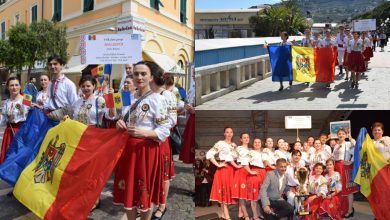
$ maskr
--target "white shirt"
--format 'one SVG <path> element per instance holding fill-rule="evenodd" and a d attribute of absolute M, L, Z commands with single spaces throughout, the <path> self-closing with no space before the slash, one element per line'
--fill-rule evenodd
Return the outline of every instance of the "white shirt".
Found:
<path fill-rule="evenodd" d="M 36 103 L 42 106 L 44 106 L 47 101 L 49 98 L 49 90 L 48 92 L 40 91 L 39 91 L 36 98 Z"/>
<path fill-rule="evenodd" d="M 283 182 L 284 175 L 281 176 L 278 171 L 276 172 L 279 182 L 279 191 L 281 191 Z"/>
<path fill-rule="evenodd" d="M 316 153 L 316 152 L 310 155 L 310 168 L 313 168 L 316 163 L 323 163 L 321 164 L 326 165 L 326 160 L 328 160 L 331 156 L 327 151 L 323 150 L 320 150 L 322 151 Z"/>
<path fill-rule="evenodd" d="M 290 162 L 291 160 L 291 154 L 288 152 L 284 152 L 280 150 L 276 150 L 275 153 L 275 158 L 276 160 L 280 158 L 283 158 L 287 160 L 287 162 Z"/>
<path fill-rule="evenodd" d="M 326 178 L 323 176 L 319 176 L 319 177 L 317 180 L 314 175 L 310 175 L 312 176 L 309 176 L 309 193 L 312 194 L 316 194 L 320 193 L 324 196 L 328 193 L 327 182 Z"/>
<path fill-rule="evenodd" d="M 222 160 L 229 162 L 234 161 L 233 151 L 236 146 L 234 143 L 229 144 L 224 141 L 220 140 L 222 141 L 218 141 L 206 154 L 206 159 L 210 159 L 215 158 L 215 155 L 218 154 L 219 159 Z"/>
<path fill-rule="evenodd" d="M 332 154 L 332 150 L 330 146 L 325 144 L 322 146 L 325 151 L 326 151 L 331 155 Z"/>
<path fill-rule="evenodd" d="M 363 41 L 363 46 L 364 50 L 368 47 L 372 47 L 372 45 L 370 39 L 367 37 L 365 37 Z"/>
<path fill-rule="evenodd" d="M 176 97 L 176 102 L 177 104 L 176 109 L 179 110 L 184 109 L 184 105 L 185 105 L 184 101 L 181 100 L 181 98 L 178 88 L 175 86 L 173 86 L 167 89 L 167 90 L 173 93 Z"/>
<path fill-rule="evenodd" d="M 140 102 L 134 110 L 130 113 L 128 122 L 133 124 L 134 123 L 136 127 L 141 129 L 148 130 L 153 130 L 156 134 L 159 142 L 164 142 L 166 138 L 170 135 L 170 125 L 167 119 L 168 118 L 167 113 L 167 109 L 165 104 L 164 99 L 161 95 L 156 93 L 152 93 L 142 100 Z"/>
<path fill-rule="evenodd" d="M 23 98 L 13 101 L 9 99 L 5 100 L 4 102 L 2 111 L 1 116 L 0 125 L 4 125 L 7 123 L 16 123 L 25 121 L 27 118 L 28 112 L 30 108 L 30 107 L 27 106 L 22 104 L 23 100 Z"/>
<path fill-rule="evenodd" d="M 340 192 L 342 189 L 342 182 L 341 177 L 339 172 L 335 171 L 333 175 L 333 176 L 330 177 L 328 173 L 327 175 L 326 173 L 325 178 L 329 184 L 330 181 L 330 186 L 328 186 L 328 192 L 335 192 L 337 189 L 337 192 Z"/>
<path fill-rule="evenodd" d="M 377 149 L 384 157 L 388 162 L 390 159 L 390 138 L 389 136 L 385 136 L 378 140 L 379 141 L 373 140 L 374 144 Z"/>
<path fill-rule="evenodd" d="M 267 160 L 268 162 L 268 158 L 267 154 L 262 153 L 255 150 L 250 150 L 249 155 L 250 160 L 249 163 L 250 165 L 262 168 L 265 168 L 263 161 Z"/>
<path fill-rule="evenodd" d="M 334 39 L 328 38 L 324 38 L 324 39 L 320 41 L 319 46 L 321 48 L 328 48 L 332 47 L 337 46 L 336 41 Z"/>
<path fill-rule="evenodd" d="M 168 90 L 164 90 L 162 93 L 163 96 L 166 102 L 168 115 L 168 119 L 171 127 L 172 129 L 177 123 L 177 99 L 175 95 L 170 91 Z"/>
<path fill-rule="evenodd" d="M 344 52 L 345 50 L 344 46 L 339 47 L 341 46 L 338 45 L 344 45 L 344 41 L 346 37 L 346 36 L 343 32 L 343 34 L 338 33 L 336 36 L 337 50 L 337 51 Z"/>
<path fill-rule="evenodd" d="M 282 41 L 280 44 L 280 46 L 288 45 L 292 45 L 292 43 L 287 41 L 285 42 Z"/>
<path fill-rule="evenodd" d="M 99 125 L 102 125 L 102 118 L 106 111 L 105 108 L 105 99 L 99 96 L 94 96 L 96 97 L 86 100 L 80 98 L 74 103 L 72 107 L 73 111 L 73 119 L 78 121 L 86 125 L 96 125 L 97 123 L 97 118 L 96 111 L 98 111 L 98 115 Z M 99 109 L 96 109 L 96 99 L 97 101 L 97 108 Z"/>
<path fill-rule="evenodd" d="M 238 146 L 235 150 L 237 154 L 238 157 L 237 160 L 238 163 L 244 166 L 249 165 L 249 149 L 246 147 L 242 146 Z"/>
<path fill-rule="evenodd" d="M 297 186 L 299 185 L 299 181 L 298 180 L 296 177 L 295 172 L 300 168 L 305 168 L 307 170 L 303 165 L 302 167 L 300 163 L 298 166 L 299 167 L 294 167 L 293 164 L 291 164 L 287 166 L 286 172 L 288 175 L 287 174 L 288 184 L 290 186 Z"/>
<path fill-rule="evenodd" d="M 306 47 L 311 47 L 309 48 L 313 47 L 313 40 L 311 38 L 307 39 L 308 38 L 303 38 L 302 41 L 301 46 Z"/>
<path fill-rule="evenodd" d="M 58 107 L 61 108 L 67 106 L 71 106 L 78 98 L 75 84 L 69 79 L 62 74 L 59 79 L 56 80 L 56 85 L 52 85 L 54 84 L 52 82 L 49 86 L 49 95 L 51 96 L 53 91 L 54 99 Z M 47 109 L 51 110 L 55 110 L 56 108 L 53 102 L 53 98 L 50 98 L 45 104 L 44 108 Z"/>
<path fill-rule="evenodd" d="M 333 159 L 336 161 L 342 160 L 343 161 L 353 161 L 354 157 L 354 144 L 351 142 L 345 142 L 345 143 L 340 145 L 338 144 L 335 145 L 332 155 Z"/>
<path fill-rule="evenodd" d="M 276 164 L 276 160 L 274 152 L 268 148 L 264 148 L 262 152 L 263 156 L 265 159 L 262 160 L 266 160 L 268 161 L 270 165 L 274 165 Z"/>
<path fill-rule="evenodd" d="M 362 39 L 358 39 L 356 42 L 355 39 L 352 39 L 351 41 L 350 39 L 347 50 L 350 52 L 354 51 L 357 52 L 362 52 L 363 48 L 363 41 Z"/>

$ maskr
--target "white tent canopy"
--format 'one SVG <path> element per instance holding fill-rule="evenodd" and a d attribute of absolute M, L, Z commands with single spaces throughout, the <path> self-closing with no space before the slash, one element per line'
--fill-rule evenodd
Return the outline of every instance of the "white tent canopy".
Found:
<path fill-rule="evenodd" d="M 183 75 L 185 72 L 181 67 L 176 64 L 174 60 L 173 60 L 168 56 L 164 54 L 154 52 L 150 51 L 142 51 L 149 57 L 165 71 L 165 72 L 170 73 Z"/>

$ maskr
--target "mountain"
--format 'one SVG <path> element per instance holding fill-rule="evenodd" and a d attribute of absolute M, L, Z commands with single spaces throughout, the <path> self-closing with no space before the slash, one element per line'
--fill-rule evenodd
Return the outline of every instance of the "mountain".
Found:
<path fill-rule="evenodd" d="M 371 1 L 363 0 L 292 0 L 301 10 L 304 15 L 312 16 L 314 23 L 319 23 L 328 22 L 337 23 L 345 21 L 363 13 L 370 11 L 381 4 L 389 1 L 383 0 L 375 0 Z"/>

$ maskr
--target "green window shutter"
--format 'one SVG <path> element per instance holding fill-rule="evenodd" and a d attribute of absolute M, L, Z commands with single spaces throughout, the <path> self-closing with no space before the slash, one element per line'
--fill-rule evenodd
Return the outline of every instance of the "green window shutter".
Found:
<path fill-rule="evenodd" d="M 2 22 L 1 25 L 1 39 L 4 40 L 5 40 L 6 36 L 5 26 L 5 22 Z"/>
<path fill-rule="evenodd" d="M 187 13 L 186 15 L 187 7 L 187 0 L 181 0 L 180 3 L 180 19 L 181 23 L 182 23 L 186 24 L 187 20 Z"/>
<path fill-rule="evenodd" d="M 92 11 L 94 8 L 94 0 L 84 0 L 84 4 L 83 11 L 84 12 Z"/>
<path fill-rule="evenodd" d="M 54 11 L 52 21 L 57 22 L 61 21 L 61 13 L 62 9 L 61 0 L 54 0 Z"/>
<path fill-rule="evenodd" d="M 32 7 L 32 9 L 31 14 L 32 12 L 31 22 L 36 22 L 37 20 L 37 7 L 39 6 L 36 5 Z"/>
<path fill-rule="evenodd" d="M 160 5 L 162 7 L 164 7 L 164 6 L 161 1 L 162 0 L 150 0 L 150 7 L 155 9 L 158 10 L 159 10 Z"/>

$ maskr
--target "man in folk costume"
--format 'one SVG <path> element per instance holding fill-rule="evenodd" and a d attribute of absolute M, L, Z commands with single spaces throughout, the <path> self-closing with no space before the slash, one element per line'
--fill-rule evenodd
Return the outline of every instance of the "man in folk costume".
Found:
<path fill-rule="evenodd" d="M 345 26 L 341 25 L 339 27 L 339 32 L 336 37 L 337 49 L 338 54 L 337 58 L 340 72 L 339 73 L 340 76 L 343 72 L 343 67 L 344 55 L 346 48 L 345 50 L 344 43 L 344 39 L 346 36 L 344 32 L 344 27 Z"/>

